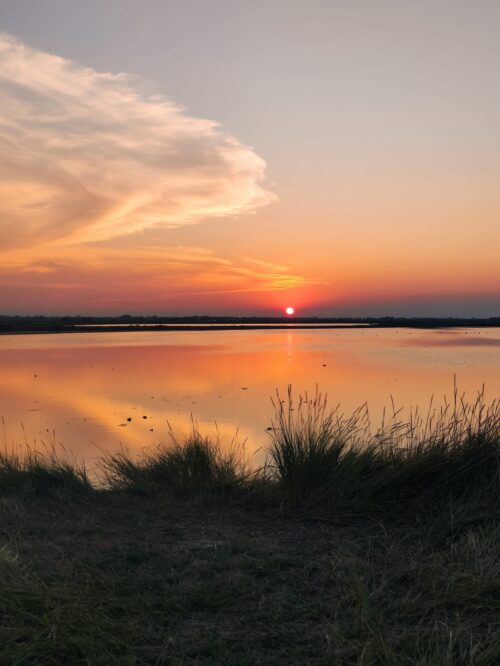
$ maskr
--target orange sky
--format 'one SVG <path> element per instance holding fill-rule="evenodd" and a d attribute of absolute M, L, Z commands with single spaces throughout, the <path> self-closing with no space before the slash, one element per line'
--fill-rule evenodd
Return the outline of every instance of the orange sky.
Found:
<path fill-rule="evenodd" d="M 139 2 L 126 1 L 126 18 L 92 0 L 63 21 L 64 6 L 58 1 L 42 15 L 7 0 L 0 16 L 9 32 L 0 36 L 0 313 L 280 314 L 288 304 L 304 315 L 433 315 L 492 316 L 500 314 L 500 132 L 498 123 L 500 47 L 492 26 L 500 16 L 500 6 L 484 1 L 474 6 L 445 2 L 433 15 L 384 0 L 375 12 L 370 2 L 351 9 L 320 2 L 276 4 L 289 11 L 280 15 L 258 0 L 253 10 L 261 22 L 223 0 L 209 17 L 195 0 L 172 4 L 176 11 L 167 17 L 162 3 L 152 2 L 150 17 L 139 20 Z M 182 38 L 183 30 L 195 34 L 206 24 L 206 42 Z M 155 43 L 157 23 L 170 39 Z M 126 50 L 124 34 L 134 35 Z"/>

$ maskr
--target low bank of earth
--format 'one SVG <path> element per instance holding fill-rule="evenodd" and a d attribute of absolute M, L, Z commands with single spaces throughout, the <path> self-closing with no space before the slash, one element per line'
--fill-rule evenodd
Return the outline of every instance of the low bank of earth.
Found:
<path fill-rule="evenodd" d="M 463 526 L 455 534 L 452 518 L 398 522 L 361 519 L 337 525 L 285 516 L 275 509 L 254 511 L 218 501 L 176 500 L 166 496 L 146 497 L 123 491 L 95 493 L 83 498 L 8 495 L 0 498 L 0 664 L 335 664 L 426 664 L 500 665 L 500 531 L 494 520 Z"/>

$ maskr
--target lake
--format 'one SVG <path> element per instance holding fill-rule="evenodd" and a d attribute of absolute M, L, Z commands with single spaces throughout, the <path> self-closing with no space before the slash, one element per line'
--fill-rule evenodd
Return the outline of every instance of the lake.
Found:
<path fill-rule="evenodd" d="M 247 439 L 246 452 L 252 454 L 268 444 L 267 430 L 272 414 L 271 396 L 278 390 L 284 395 L 290 383 L 296 393 L 318 389 L 328 393 L 330 405 L 342 404 L 343 411 L 350 412 L 367 400 L 374 423 L 380 419 L 384 406 L 391 407 L 391 396 L 397 407 L 426 409 L 433 394 L 435 403 L 452 396 L 455 376 L 459 391 L 473 399 L 484 383 L 488 400 L 500 396 L 500 328 L 412 329 L 341 329 L 295 330 L 290 328 L 277 330 L 117 332 L 0 336 L 0 414 L 4 422 L 1 438 L 7 447 L 44 442 L 62 444 L 67 451 L 90 466 L 104 452 L 124 447 L 133 452 L 168 441 L 168 423 L 178 433 L 188 431 L 192 417 L 203 431 L 214 431 L 214 422 L 228 443 L 238 428 L 240 439 Z"/>

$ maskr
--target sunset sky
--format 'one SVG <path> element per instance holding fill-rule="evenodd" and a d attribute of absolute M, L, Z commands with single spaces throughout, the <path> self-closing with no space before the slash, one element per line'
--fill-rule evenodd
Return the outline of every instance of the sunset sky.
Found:
<path fill-rule="evenodd" d="M 298 315 L 421 315 L 500 316 L 500 3 L 496 0 L 414 0 L 0 0 L 0 314 L 281 314 L 286 306 L 294 306 Z"/>

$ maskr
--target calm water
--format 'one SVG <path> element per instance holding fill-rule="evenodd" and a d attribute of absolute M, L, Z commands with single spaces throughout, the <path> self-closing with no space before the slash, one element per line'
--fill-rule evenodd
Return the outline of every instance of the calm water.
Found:
<path fill-rule="evenodd" d="M 247 440 L 248 454 L 268 444 L 266 430 L 272 414 L 270 398 L 277 388 L 284 393 L 290 382 L 296 392 L 318 388 L 328 393 L 332 406 L 340 402 L 347 413 L 367 400 L 375 422 L 394 397 L 397 407 L 426 407 L 433 393 L 436 400 L 452 394 L 455 374 L 459 388 L 472 398 L 484 382 L 489 399 L 500 396 L 500 329 L 406 330 L 291 330 L 76 333 L 72 334 L 0 336 L 0 414 L 6 423 L 2 438 L 8 443 L 55 441 L 89 464 L 103 452 L 123 447 L 138 451 L 168 440 L 167 421 L 179 432 L 188 430 L 192 414 L 202 429 L 213 430 L 215 421 L 228 442 L 237 429 Z"/>

